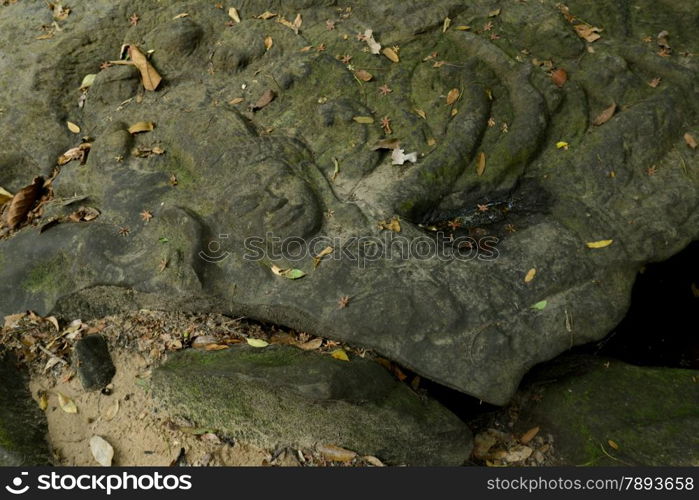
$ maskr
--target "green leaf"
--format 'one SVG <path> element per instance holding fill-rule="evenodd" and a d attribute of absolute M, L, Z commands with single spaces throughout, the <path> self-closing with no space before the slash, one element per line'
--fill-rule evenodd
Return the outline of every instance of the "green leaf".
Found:
<path fill-rule="evenodd" d="M 290 269 L 282 272 L 282 276 L 283 276 L 288 279 L 293 280 L 298 279 L 303 277 L 307 274 L 306 273 L 299 269 Z"/>
<path fill-rule="evenodd" d="M 541 310 L 545 309 L 548 303 L 547 300 L 542 300 L 531 306 L 532 309 Z"/>
<path fill-rule="evenodd" d="M 159 242 L 164 244 L 169 242 L 169 239 L 165 237 L 161 237 L 160 239 L 159 237 Z"/>
<path fill-rule="evenodd" d="M 81 89 L 89 88 L 94 82 L 95 78 L 98 74 L 89 74 L 84 77 L 80 86 Z"/>

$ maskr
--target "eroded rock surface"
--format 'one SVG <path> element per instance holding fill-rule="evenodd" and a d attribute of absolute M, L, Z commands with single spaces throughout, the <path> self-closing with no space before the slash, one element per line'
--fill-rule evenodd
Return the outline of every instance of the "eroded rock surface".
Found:
<path fill-rule="evenodd" d="M 471 433 L 463 422 L 437 402 L 417 395 L 375 362 L 355 357 L 349 362 L 287 346 L 272 346 L 262 349 L 245 346 L 234 346 L 226 351 L 204 352 L 190 349 L 175 354 L 154 372 L 152 383 L 155 396 L 163 402 L 167 412 L 190 419 L 198 426 L 250 443 L 272 448 L 279 446 L 342 446 L 363 455 L 372 455 L 393 464 L 461 466 L 470 456 L 472 445 Z"/>
<path fill-rule="evenodd" d="M 138 307 L 196 309 L 248 315 L 373 349 L 431 379 L 493 403 L 505 404 L 528 368 L 573 346 L 603 337 L 624 316 L 634 275 L 645 262 L 667 258 L 699 235 L 699 160 L 682 135 L 697 137 L 697 14 L 689 3 L 643 0 L 628 8 L 614 1 L 570 0 L 569 13 L 602 30 L 600 40 L 586 43 L 554 2 L 454 1 L 334 2 L 296 1 L 241 1 L 239 25 L 210 2 L 91 2 L 75 7 L 50 38 L 37 40 L 41 24 L 52 25 L 51 13 L 43 4 L 22 2 L 0 8 L 0 127 L 4 140 L 0 161 L 0 186 L 14 193 L 38 175 L 49 176 L 59 155 L 79 144 L 81 134 L 94 138 L 86 163 L 66 163 L 53 182 L 54 201 L 44 206 L 44 219 L 70 214 L 80 206 L 97 208 L 101 216 L 89 222 L 61 223 L 39 233 L 40 220 L 0 239 L 0 315 L 28 309 L 85 318 Z M 122 43 L 138 44 L 165 79 L 156 92 L 143 92 L 136 69 L 118 64 L 100 70 L 101 62 L 117 59 Z M 405 238 L 408 243 L 446 241 L 443 258 L 415 255 L 371 258 L 388 236 Z M 273 250 L 284 237 L 319 243 L 299 260 L 266 253 L 256 261 L 244 259 L 253 237 Z M 371 149 L 378 139 L 399 138 L 406 153 L 418 152 L 418 162 L 392 166 L 390 152 Z M 396 46 L 399 62 L 371 53 L 360 35 L 370 28 L 384 48 Z M 303 269 L 307 276 L 291 281 L 274 273 L 271 267 Z M 155 121 L 155 131 L 133 135 L 126 128 L 139 121 Z M 82 107 L 78 107 L 82 78 L 97 73 Z M 336 250 L 315 268 L 312 256 L 330 243 Z M 277 97 L 255 113 L 249 109 L 269 89 Z M 400 233 L 379 229 L 378 222 L 400 217 Z M 600 127 L 591 123 L 614 103 L 617 113 Z M 547 72 L 562 67 L 569 79 L 559 88 Z M 300 13 L 303 21 L 298 34 L 275 19 L 294 19 Z M 669 30 L 670 52 L 658 46 L 657 33 Z M 157 147 L 166 152 L 146 157 L 132 151 Z M 459 237 L 494 240 L 459 247 Z M 591 250 L 585 243 L 613 239 L 610 246 Z M 80 136 L 66 129 L 66 119 L 81 126 Z M 361 68 L 374 75 L 369 82 L 354 77 Z M 459 100 L 446 104 L 451 89 L 458 89 Z M 277 13 L 277 18 L 258 19 L 265 10 Z M 524 278 L 533 267 L 538 271 L 529 283 Z M 373 123 L 359 123 L 357 117 L 373 117 Z M 380 123 L 388 116 L 392 134 Z"/>

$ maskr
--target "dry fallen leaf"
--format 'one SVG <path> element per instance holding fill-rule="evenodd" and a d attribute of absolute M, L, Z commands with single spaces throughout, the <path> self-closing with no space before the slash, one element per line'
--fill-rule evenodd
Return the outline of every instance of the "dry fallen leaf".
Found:
<path fill-rule="evenodd" d="M 352 118 L 355 122 L 363 124 L 369 124 L 374 123 L 374 121 L 373 117 L 365 116 L 356 116 Z"/>
<path fill-rule="evenodd" d="M 172 19 L 175 20 L 187 17 L 189 16 L 189 13 L 185 12 L 183 12 L 173 17 Z"/>
<path fill-rule="evenodd" d="M 38 395 L 38 405 L 41 410 L 44 411 L 48 408 L 48 397 L 45 391 Z"/>
<path fill-rule="evenodd" d="M 593 125 L 599 126 L 605 123 L 611 119 L 616 111 L 616 103 L 611 103 L 613 104 L 606 108 L 593 120 Z"/>
<path fill-rule="evenodd" d="M 161 82 L 161 77 L 152 65 L 151 65 L 146 56 L 136 45 L 128 45 L 128 52 L 130 59 L 133 64 L 139 71 L 141 75 L 141 80 L 143 85 L 146 90 L 155 91 Z"/>
<path fill-rule="evenodd" d="M 66 123 L 68 128 L 71 132 L 75 134 L 79 134 L 81 131 L 80 127 L 76 124 L 70 121 L 67 121 Z"/>
<path fill-rule="evenodd" d="M 386 47 L 381 51 L 385 57 L 386 57 L 390 60 L 395 63 L 398 63 L 400 60 L 398 55 L 392 48 L 388 47 Z"/>
<path fill-rule="evenodd" d="M 112 405 L 105 410 L 104 416 L 104 420 L 109 421 L 110 421 L 115 418 L 119 410 L 119 400 L 117 399 Z"/>
<path fill-rule="evenodd" d="M 44 181 L 43 177 L 36 177 L 30 185 L 26 186 L 13 196 L 10 202 L 7 210 L 4 215 L 6 225 L 11 229 L 15 229 L 24 221 L 36 202 L 40 197 L 43 191 Z"/>
<path fill-rule="evenodd" d="M 443 22 L 442 32 L 444 33 L 447 31 L 451 24 L 451 18 L 447 17 L 446 16 Z"/>
<path fill-rule="evenodd" d="M 328 461 L 343 462 L 350 462 L 358 455 L 354 452 L 334 445 L 324 445 L 320 444 L 316 446 L 317 451 Z"/>
<path fill-rule="evenodd" d="M 570 144 L 565 141 L 558 141 L 556 144 L 556 148 L 559 149 L 569 150 L 568 149 Z"/>
<path fill-rule="evenodd" d="M 155 123 L 147 121 L 142 121 L 134 124 L 129 127 L 128 130 L 129 133 L 134 134 L 146 132 L 154 130 L 155 127 Z"/>
<path fill-rule="evenodd" d="M 231 99 L 228 104 L 235 105 L 242 103 L 244 100 L 244 98 L 243 97 L 238 97 Z"/>
<path fill-rule="evenodd" d="M 480 152 L 477 157 L 477 159 L 476 172 L 478 176 L 482 176 L 486 168 L 486 156 L 484 152 Z"/>
<path fill-rule="evenodd" d="M 251 346 L 257 348 L 263 348 L 268 346 L 269 344 L 268 342 L 262 339 L 252 338 L 246 338 L 247 343 Z"/>
<path fill-rule="evenodd" d="M 579 37 L 585 39 L 586 41 L 591 43 L 602 37 L 598 34 L 603 30 L 585 23 L 580 23 L 582 24 L 575 25 L 574 28 Z"/>
<path fill-rule="evenodd" d="M 689 133 L 685 133 L 683 137 L 687 145 L 692 149 L 696 149 L 697 147 L 697 142 L 693 136 Z"/>
<path fill-rule="evenodd" d="M 332 246 L 326 246 L 320 253 L 314 257 L 313 258 L 314 263 L 314 267 L 318 267 L 323 258 L 324 257 L 328 255 L 333 253 L 334 249 Z"/>
<path fill-rule="evenodd" d="M 256 17 L 259 19 L 267 20 L 269 19 L 277 16 L 277 14 L 269 11 L 265 11 L 265 12 L 258 16 Z"/>
<path fill-rule="evenodd" d="M 446 100 L 447 105 L 451 105 L 459 99 L 460 93 L 459 89 L 455 88 L 454 88 L 449 91 L 447 95 Z"/>
<path fill-rule="evenodd" d="M 423 119 L 426 119 L 426 113 L 424 110 L 417 108 L 413 111 L 415 111 L 415 113 Z"/>
<path fill-rule="evenodd" d="M 527 273 L 524 279 L 524 282 L 527 283 L 531 282 L 534 278 L 537 272 L 536 268 L 531 268 Z"/>
<path fill-rule="evenodd" d="M 90 449 L 95 460 L 102 466 L 108 467 L 112 465 L 114 453 L 113 447 L 103 438 L 95 435 L 90 440 Z"/>
<path fill-rule="evenodd" d="M 541 427 L 537 426 L 530 429 L 521 436 L 520 441 L 522 444 L 526 444 L 532 440 L 538 433 Z"/>
<path fill-rule="evenodd" d="M 553 82 L 556 86 L 560 88 L 564 86 L 568 78 L 567 73 L 563 68 L 559 68 L 551 73 L 551 78 Z"/>
<path fill-rule="evenodd" d="M 614 441 L 612 440 L 608 440 L 608 442 L 609 446 L 615 450 L 617 450 L 619 449 L 619 445 Z"/>
<path fill-rule="evenodd" d="M 60 392 L 56 392 L 57 398 L 58 396 L 58 401 L 59 405 L 63 411 L 67 413 L 74 414 L 78 413 L 78 409 L 75 403 L 72 399 Z"/>
<path fill-rule="evenodd" d="M 373 79 L 373 75 L 367 71 L 362 69 L 355 72 L 355 76 L 362 81 L 367 82 Z"/>
<path fill-rule="evenodd" d="M 264 40 L 264 44 L 266 51 L 270 50 L 272 48 L 273 44 L 273 40 L 271 36 L 266 36 Z"/>
<path fill-rule="evenodd" d="M 241 22 L 237 9 L 233 7 L 230 7 L 228 11 L 228 15 L 231 19 L 237 23 Z"/>
<path fill-rule="evenodd" d="M 11 200 L 13 197 L 13 195 L 2 187 L 0 187 L 0 205 L 2 205 L 7 202 Z"/>
<path fill-rule="evenodd" d="M 298 344 L 297 345 L 300 349 L 309 351 L 310 350 L 316 350 L 320 348 L 322 344 L 323 340 L 322 338 L 317 338 L 304 343 Z"/>
<path fill-rule="evenodd" d="M 263 108 L 272 102 L 276 98 L 276 94 L 273 90 L 269 89 L 262 94 L 255 104 L 250 107 L 251 111 L 255 111 L 259 110 Z"/>
<path fill-rule="evenodd" d="M 375 466 L 376 467 L 385 467 L 385 465 L 381 460 L 376 457 L 368 455 L 361 458 L 371 465 Z"/>
<path fill-rule="evenodd" d="M 343 361 L 350 361 L 350 360 L 346 352 L 342 349 L 337 349 L 331 352 L 331 356 L 335 359 Z"/>
<path fill-rule="evenodd" d="M 401 231 L 400 221 L 398 217 L 394 216 L 387 222 L 383 220 L 379 221 L 378 225 L 379 229 L 384 230 L 390 230 L 397 233 Z"/>
<path fill-rule="evenodd" d="M 587 242 L 586 244 L 588 248 L 595 249 L 603 248 L 608 246 L 612 244 L 613 242 L 612 238 L 607 240 L 602 240 L 591 242 Z"/>
<path fill-rule="evenodd" d="M 300 14 L 297 14 L 295 19 L 292 23 L 283 17 L 277 19 L 277 22 L 291 29 L 298 35 L 302 22 L 302 18 Z"/>
<path fill-rule="evenodd" d="M 382 139 L 378 141 L 372 148 L 372 150 L 376 150 L 385 149 L 392 150 L 398 148 L 400 145 L 400 140 L 396 139 Z"/>

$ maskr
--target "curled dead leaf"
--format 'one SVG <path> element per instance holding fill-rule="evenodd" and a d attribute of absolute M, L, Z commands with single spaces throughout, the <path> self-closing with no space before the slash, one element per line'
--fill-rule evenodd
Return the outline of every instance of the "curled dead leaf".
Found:
<path fill-rule="evenodd" d="M 4 215 L 6 225 L 11 229 L 15 229 L 25 220 L 39 198 L 40 198 L 43 191 L 44 181 L 43 177 L 36 177 L 30 185 L 26 186 L 13 196 L 10 202 L 7 210 Z"/>
<path fill-rule="evenodd" d="M 557 87 L 562 88 L 567 81 L 568 77 L 567 72 L 562 68 L 558 68 L 551 73 L 551 78 L 553 82 Z"/>
<path fill-rule="evenodd" d="M 525 444 L 529 443 L 538 433 L 541 427 L 537 426 L 530 429 L 522 435 L 520 439 L 520 443 Z"/>
<path fill-rule="evenodd" d="M 78 413 L 78 409 L 75 403 L 72 399 L 60 392 L 56 392 L 57 398 L 58 396 L 58 401 L 59 405 L 63 411 L 67 413 L 74 414 Z"/>
<path fill-rule="evenodd" d="M 599 34 L 602 30 L 598 28 L 585 23 L 581 23 L 574 26 L 574 28 L 579 37 L 585 39 L 586 41 L 591 43 L 601 38 Z"/>
<path fill-rule="evenodd" d="M 273 44 L 273 40 L 271 36 L 266 36 L 264 39 L 264 44 L 266 51 L 268 51 L 272 48 Z"/>
<path fill-rule="evenodd" d="M 155 123 L 148 121 L 142 121 L 134 124 L 129 127 L 128 130 L 129 133 L 134 134 L 146 132 L 154 130 L 155 126 Z"/>
<path fill-rule="evenodd" d="M 129 45 L 127 50 L 132 64 L 139 70 L 141 77 L 142 84 L 146 90 L 155 91 L 159 85 L 162 79 L 160 75 L 150 63 L 144 53 L 135 45 Z"/>
<path fill-rule="evenodd" d="M 459 99 L 460 93 L 459 89 L 455 88 L 454 88 L 449 91 L 447 95 L 446 100 L 447 105 L 451 105 Z"/>
<path fill-rule="evenodd" d="M 360 80 L 366 82 L 370 81 L 373 79 L 373 75 L 367 71 L 362 69 L 355 72 L 355 76 Z"/>
<path fill-rule="evenodd" d="M 334 445 L 326 445 L 320 444 L 316 446 L 317 451 L 322 455 L 325 460 L 337 462 L 350 462 L 358 455 L 354 452 Z"/>
<path fill-rule="evenodd" d="M 688 132 L 683 135 L 686 144 L 692 149 L 696 149 L 697 147 L 697 142 L 693 136 L 689 133 Z"/>
<path fill-rule="evenodd" d="M 593 120 L 593 125 L 599 126 L 605 123 L 611 119 L 615 113 L 617 108 L 616 103 L 611 103 L 613 104 L 606 108 Z"/>
<path fill-rule="evenodd" d="M 272 102 L 276 98 L 276 93 L 271 89 L 267 89 L 260 97 L 255 104 L 250 106 L 250 110 L 254 112 L 263 108 Z"/>

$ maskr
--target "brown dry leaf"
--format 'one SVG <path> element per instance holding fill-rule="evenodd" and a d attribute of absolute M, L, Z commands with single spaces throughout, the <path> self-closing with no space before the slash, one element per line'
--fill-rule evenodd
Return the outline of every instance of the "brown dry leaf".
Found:
<path fill-rule="evenodd" d="M 13 198 L 13 195 L 9 192 L 0 186 L 0 206 L 9 201 Z"/>
<path fill-rule="evenodd" d="M 377 467 L 385 467 L 385 465 L 381 460 L 376 457 L 372 456 L 368 455 L 370 456 L 365 456 L 361 458 L 371 465 Z"/>
<path fill-rule="evenodd" d="M 532 440 L 538 433 L 541 427 L 537 426 L 530 429 L 521 436 L 520 441 L 522 444 L 526 444 Z"/>
<path fill-rule="evenodd" d="M 145 54 L 135 45 L 128 45 L 128 52 L 130 59 L 133 64 L 139 71 L 141 75 L 141 80 L 143 85 L 146 90 L 155 91 L 161 82 L 161 77 L 155 69 L 149 62 Z"/>
<path fill-rule="evenodd" d="M 244 100 L 244 98 L 243 97 L 238 97 L 231 99 L 228 104 L 235 105 L 242 103 Z"/>
<path fill-rule="evenodd" d="M 43 191 L 44 181 L 43 177 L 36 177 L 31 184 L 21 189 L 18 193 L 14 195 L 4 216 L 7 226 L 11 229 L 15 229 L 24 221 L 36 202 L 40 197 Z"/>
<path fill-rule="evenodd" d="M 373 75 L 367 71 L 362 69 L 355 72 L 355 76 L 359 79 L 365 82 L 367 82 L 373 79 Z"/>
<path fill-rule="evenodd" d="M 617 450 L 619 449 L 619 445 L 614 441 L 612 440 L 608 440 L 608 442 L 609 446 L 615 450 Z"/>
<path fill-rule="evenodd" d="M 75 403 L 72 399 L 60 392 L 56 392 L 57 398 L 58 396 L 58 401 L 59 405 L 64 412 L 74 414 L 78 413 L 78 409 Z"/>
<path fill-rule="evenodd" d="M 264 44 L 266 51 L 270 50 L 272 48 L 273 44 L 273 40 L 271 36 L 267 36 L 264 40 Z"/>
<path fill-rule="evenodd" d="M 326 246 L 320 253 L 314 257 L 313 256 L 314 268 L 317 268 L 321 262 L 323 258 L 324 257 L 328 255 L 333 253 L 334 249 L 332 246 Z"/>
<path fill-rule="evenodd" d="M 189 15 L 189 14 L 190 13 L 184 12 L 177 15 L 172 18 L 174 20 L 175 20 L 190 16 Z"/>
<path fill-rule="evenodd" d="M 354 452 L 334 445 L 326 445 L 320 444 L 316 446 L 317 451 L 328 461 L 341 462 L 350 462 L 358 455 Z"/>
<path fill-rule="evenodd" d="M 648 84 L 649 86 L 653 88 L 657 88 L 661 82 L 662 78 L 660 77 L 654 77 Z"/>
<path fill-rule="evenodd" d="M 558 68 L 551 73 L 551 78 L 553 82 L 557 87 L 562 88 L 567 81 L 568 77 L 567 72 L 562 68 Z"/>
<path fill-rule="evenodd" d="M 385 149 L 392 150 L 398 148 L 400 145 L 400 140 L 396 139 L 380 139 L 372 148 L 372 150 L 376 150 Z"/>
<path fill-rule="evenodd" d="M 593 120 L 593 125 L 599 126 L 605 123 L 611 119 L 615 113 L 617 108 L 616 103 L 611 103 L 613 104 L 606 108 Z"/>
<path fill-rule="evenodd" d="M 85 142 L 76 147 L 72 148 L 67 151 L 57 159 L 57 164 L 61 166 L 73 160 L 80 160 L 81 164 L 85 163 L 87 156 L 87 154 L 91 148 L 91 143 Z"/>
<path fill-rule="evenodd" d="M 382 54 L 390 60 L 395 63 L 399 63 L 400 59 L 397 53 L 392 48 L 388 47 L 385 47 L 381 52 Z"/>
<path fill-rule="evenodd" d="M 277 14 L 269 11 L 265 11 L 265 12 L 258 16 L 256 17 L 259 19 L 267 20 L 277 16 Z"/>
<path fill-rule="evenodd" d="M 476 172 L 478 176 L 482 176 L 486 168 L 486 156 L 484 152 L 480 152 L 477 157 L 477 159 Z"/>
<path fill-rule="evenodd" d="M 415 113 L 423 119 L 426 119 L 426 113 L 424 110 L 417 108 L 413 111 L 415 111 Z"/>
<path fill-rule="evenodd" d="M 527 283 L 531 282 L 534 278 L 537 272 L 536 268 L 531 268 L 526 274 L 525 279 L 524 277 L 524 282 Z"/>
<path fill-rule="evenodd" d="M 316 350 L 320 348 L 322 345 L 323 339 L 321 338 L 317 338 L 304 343 L 302 343 L 297 345 L 300 349 L 308 351 L 312 350 Z"/>
<path fill-rule="evenodd" d="M 272 102 L 276 98 L 276 93 L 272 89 L 268 89 L 263 93 L 254 105 L 252 105 L 250 109 L 254 112 L 263 108 Z"/>
<path fill-rule="evenodd" d="M 691 149 L 696 149 L 697 147 L 697 143 L 695 139 L 691 134 L 687 132 L 683 136 L 686 143 Z"/>
<path fill-rule="evenodd" d="M 230 7 L 228 11 L 228 15 L 231 19 L 237 23 L 240 23 L 241 21 L 239 14 L 236 8 L 232 7 Z"/>
<path fill-rule="evenodd" d="M 76 124 L 70 121 L 66 121 L 67 126 L 70 131 L 75 134 L 79 134 L 81 131 L 80 127 Z"/>
<path fill-rule="evenodd" d="M 447 95 L 446 100 L 447 105 L 451 105 L 459 99 L 460 93 L 459 89 L 455 88 L 454 88 L 449 91 Z"/>
<path fill-rule="evenodd" d="M 302 22 L 302 18 L 300 14 L 297 14 L 293 22 L 289 21 L 283 17 L 277 19 L 277 22 L 291 29 L 298 35 Z"/>
<path fill-rule="evenodd" d="M 591 43 L 601 38 L 599 34 L 602 30 L 598 28 L 585 23 L 580 23 L 582 24 L 575 25 L 574 28 L 579 37 L 585 39 L 586 41 Z"/>
<path fill-rule="evenodd" d="M 54 316 L 49 316 L 42 319 L 50 323 L 55 327 L 56 331 L 60 331 L 60 327 L 57 318 Z"/>

